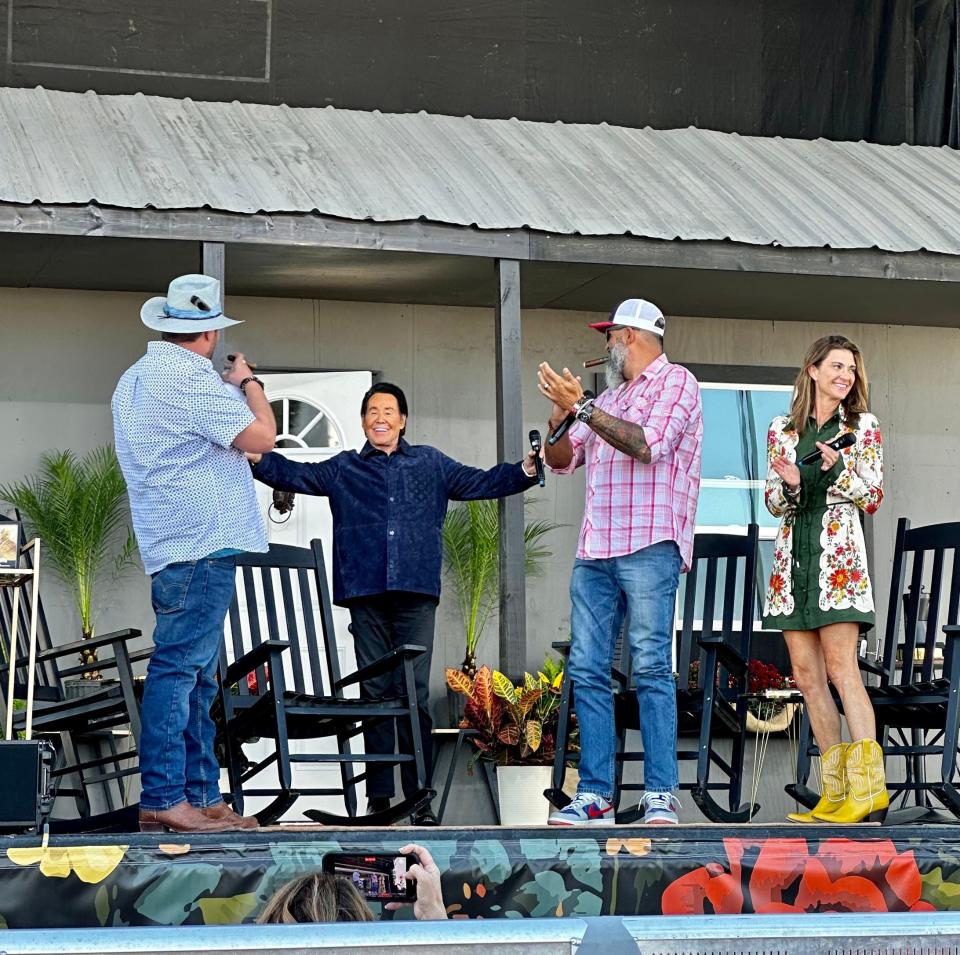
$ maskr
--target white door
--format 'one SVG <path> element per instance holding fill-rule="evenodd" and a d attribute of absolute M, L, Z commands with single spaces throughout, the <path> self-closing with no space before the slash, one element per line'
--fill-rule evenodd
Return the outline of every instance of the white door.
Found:
<path fill-rule="evenodd" d="M 363 396 L 372 384 L 372 374 L 368 371 L 354 372 L 318 372 L 266 374 L 262 376 L 277 422 L 277 451 L 297 462 L 316 462 L 330 458 L 344 450 L 361 448 L 365 439 L 361 426 L 360 409 Z M 257 493 L 262 512 L 266 515 L 269 542 L 305 546 L 314 538 L 322 540 L 329 584 L 332 589 L 332 521 L 327 498 L 297 494 L 292 514 L 279 518 L 271 508 L 273 490 L 258 482 Z M 293 770 L 293 788 L 330 788 L 341 785 L 340 770 L 337 765 L 299 764 Z M 333 614 L 341 673 L 348 673 L 356 668 L 352 639 L 348 631 L 349 611 L 334 605 Z M 342 799 L 335 797 L 304 797 L 296 803 L 283 819 L 298 820 L 306 808 L 317 808 L 338 813 L 345 812 Z M 290 740 L 291 753 L 335 751 L 336 742 Z M 248 757 L 258 761 L 273 751 L 273 743 L 263 740 L 245 747 Z M 245 812 L 255 812 L 268 803 L 266 798 L 251 797 L 245 804 Z M 357 792 L 358 804 L 362 810 L 366 796 L 361 785 Z M 362 736 L 351 742 L 353 751 L 362 751 Z M 268 783 L 274 770 L 269 768 L 262 773 L 263 785 Z M 243 588 L 238 588 L 241 611 L 245 610 Z M 289 681 L 293 679 L 289 659 L 285 670 Z M 358 687 L 347 688 L 347 695 L 358 695 Z M 309 672 L 309 661 L 303 661 L 305 673 Z M 250 785 L 257 788 L 261 781 L 253 780 Z"/>

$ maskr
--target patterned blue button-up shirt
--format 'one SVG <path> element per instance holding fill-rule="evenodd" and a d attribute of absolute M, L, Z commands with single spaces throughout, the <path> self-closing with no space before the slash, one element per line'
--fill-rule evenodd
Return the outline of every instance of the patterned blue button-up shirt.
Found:
<path fill-rule="evenodd" d="M 127 484 L 135 533 L 146 572 L 152 575 L 171 563 L 196 560 L 225 549 L 265 552 L 268 545 L 250 468 L 242 452 L 231 445 L 236 436 L 256 419 L 238 391 L 223 382 L 210 361 L 172 342 L 149 342 L 147 354 L 122 375 L 112 399 L 116 451 Z"/>
<path fill-rule="evenodd" d="M 521 463 L 502 463 L 486 471 L 463 465 L 430 446 L 411 445 L 401 438 L 397 450 L 390 456 L 366 443 L 360 451 L 344 451 L 327 460 L 315 463 L 292 462 L 278 453 L 265 454 L 255 469 L 256 477 L 273 488 L 328 497 L 333 521 L 333 602 L 344 605 L 357 598 L 393 591 L 404 591 L 439 596 L 442 558 L 442 530 L 449 500 L 462 501 L 503 497 L 530 489 L 537 481 L 524 473 Z"/>

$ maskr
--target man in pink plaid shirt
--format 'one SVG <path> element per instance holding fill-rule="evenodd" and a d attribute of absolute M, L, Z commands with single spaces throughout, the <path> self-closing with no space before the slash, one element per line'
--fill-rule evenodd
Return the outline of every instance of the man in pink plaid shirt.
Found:
<path fill-rule="evenodd" d="M 702 411 L 698 382 L 686 368 L 670 363 L 663 352 L 664 316 L 658 307 L 642 299 L 628 299 L 616 308 L 608 320 L 589 326 L 607 335 L 607 389 L 596 400 L 585 398 L 579 379 L 566 368 L 560 375 L 544 362 L 538 368 L 539 390 L 554 403 L 549 423 L 551 433 L 572 413 L 577 419 L 564 436 L 544 449 L 547 464 L 560 475 L 587 465 L 585 512 L 571 582 L 571 650 L 568 665 L 581 737 L 580 784 L 573 802 L 549 816 L 551 825 L 606 825 L 614 823 L 615 738 L 611 682 L 612 653 L 626 614 L 644 749 L 644 793 L 641 800 L 645 824 L 677 824 L 676 691 L 672 661 L 675 603 L 680 572 L 690 569 L 701 465 Z"/>

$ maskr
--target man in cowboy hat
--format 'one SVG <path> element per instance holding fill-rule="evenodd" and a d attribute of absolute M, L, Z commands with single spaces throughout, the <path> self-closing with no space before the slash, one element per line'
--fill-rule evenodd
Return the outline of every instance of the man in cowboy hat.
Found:
<path fill-rule="evenodd" d="M 151 298 L 140 310 L 143 324 L 162 333 L 162 340 L 149 342 L 146 354 L 122 375 L 112 399 L 116 449 L 127 484 L 134 526 L 145 571 L 152 577 L 152 601 L 157 619 L 142 706 L 140 828 L 145 831 L 211 832 L 256 827 L 256 820 L 238 816 L 222 800 L 210 707 L 216 691 L 215 676 L 225 617 L 234 592 L 234 555 L 244 551 L 266 552 L 267 540 L 245 452 L 271 452 L 276 440 L 275 420 L 261 383 L 240 353 L 222 377 L 210 363 L 222 329 L 238 323 L 223 315 L 219 281 L 204 275 L 185 275 L 171 281 L 167 296 Z"/>

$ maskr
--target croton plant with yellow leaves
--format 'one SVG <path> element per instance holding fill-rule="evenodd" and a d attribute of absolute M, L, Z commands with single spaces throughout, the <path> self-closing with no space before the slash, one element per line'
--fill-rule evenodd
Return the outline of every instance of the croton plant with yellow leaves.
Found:
<path fill-rule="evenodd" d="M 479 734 L 471 739 L 480 758 L 502 765 L 543 765 L 552 763 L 554 758 L 563 672 L 562 668 L 551 666 L 533 676 L 525 672 L 522 682 L 516 685 L 504 674 L 483 665 L 472 678 L 457 668 L 446 668 L 446 684 L 453 690 L 467 697 L 461 728 L 476 729 Z"/>

